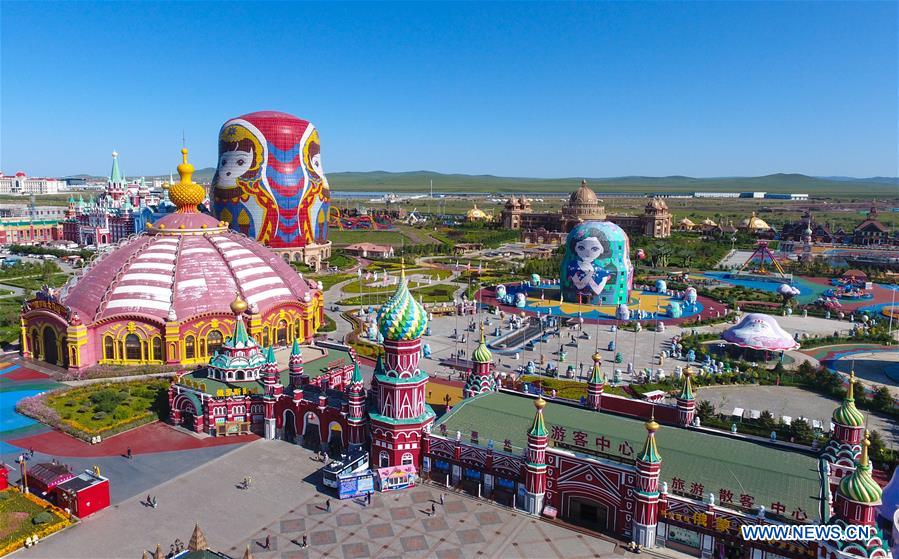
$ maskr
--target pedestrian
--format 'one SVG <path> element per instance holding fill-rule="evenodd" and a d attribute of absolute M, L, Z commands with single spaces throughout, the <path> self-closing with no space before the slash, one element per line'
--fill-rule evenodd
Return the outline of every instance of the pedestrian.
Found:
<path fill-rule="evenodd" d="M 433 516 L 436 512 L 436 507 L 434 503 L 431 503 L 431 515 Z"/>
<path fill-rule="evenodd" d="M 155 495 L 152 499 L 152 506 L 154 509 L 157 508 L 157 501 L 155 497 Z"/>
<path fill-rule="evenodd" d="M 367 493 L 366 496 L 366 506 L 370 505 L 371 503 L 371 493 Z"/>
<path fill-rule="evenodd" d="M 445 493 L 442 493 L 440 496 L 440 502 L 441 506 L 444 506 L 445 504 Z"/>
<path fill-rule="evenodd" d="M 152 505 L 152 500 L 150 494 L 148 494 L 146 500 L 147 503 L 151 505 Z"/>
<path fill-rule="evenodd" d="M 264 544 L 265 549 L 269 549 L 270 547 L 270 536 L 271 535 L 267 534 L 265 540 L 265 546 Z"/>
<path fill-rule="evenodd" d="M 332 500 L 328 499 L 326 501 L 326 511 L 329 512 L 330 512 L 331 508 L 331 501 Z"/>
<path fill-rule="evenodd" d="M 302 546 L 303 548 L 307 547 L 307 535 L 305 532 L 302 537 Z"/>
<path fill-rule="evenodd" d="M 128 459 L 132 459 L 132 450 L 130 446 L 127 448 L 126 455 Z"/>
<path fill-rule="evenodd" d="M 34 451 L 33 447 L 30 447 L 29 450 L 30 458 L 33 458 L 34 456 Z"/>

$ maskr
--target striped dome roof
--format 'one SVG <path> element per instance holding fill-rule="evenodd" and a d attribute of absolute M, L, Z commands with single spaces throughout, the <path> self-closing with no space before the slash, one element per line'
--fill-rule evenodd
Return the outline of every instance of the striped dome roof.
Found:
<path fill-rule="evenodd" d="M 854 370 L 850 375 L 846 396 L 839 407 L 835 409 L 832 415 L 832 419 L 834 423 L 850 427 L 861 427 L 865 425 L 865 417 L 857 408 L 854 402 L 854 389 L 855 379 Z"/>
<path fill-rule="evenodd" d="M 843 478 L 839 485 L 839 491 L 848 499 L 861 503 L 876 503 L 880 502 L 882 495 L 882 490 L 878 483 L 874 480 L 871 474 L 872 468 L 868 458 L 868 448 L 871 444 L 866 432 L 865 437 L 862 443 L 862 453 L 855 470 L 849 475 Z"/>
<path fill-rule="evenodd" d="M 486 344 L 483 327 L 482 326 L 480 341 L 478 345 L 472 353 L 472 358 L 475 363 L 492 363 L 492 354 Z"/>
<path fill-rule="evenodd" d="M 403 271 L 397 290 L 389 300 L 383 305 L 378 314 L 378 328 L 385 340 L 398 341 L 408 341 L 420 338 L 426 330 L 427 324 L 427 314 L 423 308 L 415 299 L 409 291 L 407 280 Z"/>
<path fill-rule="evenodd" d="M 182 320 L 205 313 L 232 315 L 230 305 L 237 291 L 251 306 L 256 305 L 261 313 L 282 302 L 308 300 L 315 289 L 278 256 L 257 242 L 235 232 L 222 229 L 203 234 L 145 234 L 132 239 L 90 265 L 78 279 L 66 286 L 62 293 L 62 302 L 76 311 L 87 324 L 121 315 L 143 315 L 161 320 Z"/>

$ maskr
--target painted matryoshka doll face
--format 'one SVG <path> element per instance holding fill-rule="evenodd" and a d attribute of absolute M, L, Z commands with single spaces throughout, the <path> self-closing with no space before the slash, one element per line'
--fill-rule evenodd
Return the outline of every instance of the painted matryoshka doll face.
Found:
<path fill-rule="evenodd" d="M 224 187 L 232 187 L 236 186 L 236 180 L 248 171 L 253 161 L 253 154 L 252 152 L 235 149 L 236 150 L 223 152 L 220 156 L 218 164 L 218 177 L 217 186 Z"/>
<path fill-rule="evenodd" d="M 595 237 L 588 237 L 575 243 L 575 251 L 579 259 L 583 261 L 591 262 L 600 257 L 604 251 L 599 240 Z"/>

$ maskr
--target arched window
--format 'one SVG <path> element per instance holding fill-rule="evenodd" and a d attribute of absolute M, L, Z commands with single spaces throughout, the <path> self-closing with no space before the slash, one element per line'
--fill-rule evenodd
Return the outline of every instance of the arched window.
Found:
<path fill-rule="evenodd" d="M 196 356 L 196 340 L 194 336 L 190 335 L 185 338 L 185 359 L 194 359 Z"/>
<path fill-rule="evenodd" d="M 299 319 L 294 320 L 294 336 L 297 338 L 303 339 L 300 325 L 301 323 Z"/>
<path fill-rule="evenodd" d="M 211 330 L 207 336 L 207 345 L 208 355 L 212 356 L 215 352 L 219 350 L 223 343 L 223 336 L 221 332 L 217 330 Z"/>
<path fill-rule="evenodd" d="M 405 465 L 412 464 L 413 462 L 413 457 L 411 453 L 404 453 L 401 460 L 402 464 Z"/>
<path fill-rule="evenodd" d="M 115 358 L 114 351 L 114 339 L 110 336 L 106 336 L 104 339 L 104 353 L 105 359 L 109 360 L 113 360 Z"/>
<path fill-rule="evenodd" d="M 267 347 L 270 345 L 269 340 L 270 340 L 269 331 L 270 329 L 266 326 L 263 330 L 263 344 L 262 342 L 263 347 Z"/>
<path fill-rule="evenodd" d="M 282 346 L 287 344 L 287 323 L 284 319 L 278 322 L 277 334 L 277 345 L 282 345 Z"/>
<path fill-rule="evenodd" d="M 125 358 L 129 360 L 141 360 L 141 339 L 135 334 L 128 334 L 125 339 Z"/>
<path fill-rule="evenodd" d="M 379 457 L 379 467 L 381 468 L 388 467 L 389 465 L 389 457 L 387 452 L 385 451 L 381 451 Z"/>
<path fill-rule="evenodd" d="M 160 361 L 163 361 L 164 359 L 162 351 L 162 342 L 160 337 L 154 337 L 152 341 L 152 359 Z"/>

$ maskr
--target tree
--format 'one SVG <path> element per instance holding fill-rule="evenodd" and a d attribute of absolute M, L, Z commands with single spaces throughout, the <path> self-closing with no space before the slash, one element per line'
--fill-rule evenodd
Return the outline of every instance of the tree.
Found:
<path fill-rule="evenodd" d="M 879 386 L 874 392 L 872 400 L 872 405 L 877 409 L 886 411 L 892 409 L 893 405 L 893 398 L 889 389 L 885 386 Z"/>
<path fill-rule="evenodd" d="M 774 430 L 777 424 L 774 417 L 770 411 L 766 410 L 761 412 L 759 419 L 759 425 L 767 431 Z"/>
<path fill-rule="evenodd" d="M 790 434 L 795 438 L 796 442 L 803 442 L 812 440 L 813 432 L 810 425 L 807 420 L 800 418 L 792 420 L 790 427 Z"/>
<path fill-rule="evenodd" d="M 856 380 L 854 384 L 854 399 L 857 406 L 863 406 L 866 402 L 866 398 L 865 387 L 860 381 Z"/>
<path fill-rule="evenodd" d="M 715 415 L 715 407 L 710 401 L 706 400 L 702 400 L 697 407 L 697 414 L 702 422 L 705 423 L 710 418 Z"/>

